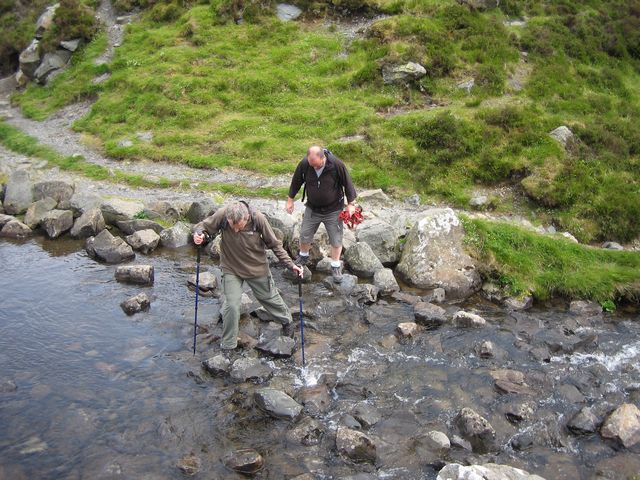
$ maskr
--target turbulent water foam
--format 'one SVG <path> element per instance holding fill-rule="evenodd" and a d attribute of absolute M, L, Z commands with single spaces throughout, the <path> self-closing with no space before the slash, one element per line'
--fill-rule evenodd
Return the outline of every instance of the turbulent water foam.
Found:
<path fill-rule="evenodd" d="M 637 362 L 640 358 L 640 341 L 625 345 L 618 351 L 614 353 L 605 353 L 601 352 L 591 353 L 575 353 L 569 356 L 559 356 L 551 358 L 552 362 L 563 363 L 568 360 L 571 365 L 587 365 L 598 364 L 602 365 L 610 372 L 614 372 L 626 366 L 630 366 L 637 370 L 638 368 Z"/>

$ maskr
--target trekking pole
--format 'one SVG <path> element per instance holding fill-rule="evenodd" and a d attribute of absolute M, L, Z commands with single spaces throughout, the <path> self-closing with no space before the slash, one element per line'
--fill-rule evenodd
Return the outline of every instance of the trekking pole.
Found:
<path fill-rule="evenodd" d="M 193 338 L 193 353 L 195 356 L 196 350 L 196 340 L 197 328 L 198 308 L 199 286 L 199 275 L 201 255 L 201 245 L 198 245 L 197 248 L 196 271 L 196 286 L 195 309 L 194 327 Z"/>
<path fill-rule="evenodd" d="M 298 276 L 299 303 L 300 309 L 299 315 L 300 317 L 301 343 L 302 359 L 303 369 L 305 366 L 305 357 L 304 344 L 305 346 L 304 337 L 304 331 L 303 308 L 302 285 L 302 278 Z"/>

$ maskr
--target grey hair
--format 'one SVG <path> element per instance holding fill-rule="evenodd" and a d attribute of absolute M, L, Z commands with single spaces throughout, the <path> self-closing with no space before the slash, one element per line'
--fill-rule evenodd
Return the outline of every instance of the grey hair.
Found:
<path fill-rule="evenodd" d="M 313 145 L 309 147 L 307 154 L 308 157 L 312 154 L 319 157 L 319 158 L 323 158 L 325 157 L 324 150 L 321 146 L 317 145 Z"/>
<path fill-rule="evenodd" d="M 231 204 L 227 206 L 226 211 L 226 217 L 228 222 L 231 223 L 236 224 L 241 221 L 249 218 L 249 212 L 247 206 L 242 202 L 238 201 Z"/>

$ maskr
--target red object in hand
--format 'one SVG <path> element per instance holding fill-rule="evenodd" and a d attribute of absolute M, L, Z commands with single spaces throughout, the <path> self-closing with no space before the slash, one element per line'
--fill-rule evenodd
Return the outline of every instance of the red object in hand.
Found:
<path fill-rule="evenodd" d="M 364 218 L 362 214 L 362 209 L 359 205 L 354 211 L 353 215 L 349 215 L 348 210 L 344 210 L 340 213 L 339 218 L 341 220 L 347 225 L 349 229 L 353 229 L 357 225 L 363 222 Z"/>

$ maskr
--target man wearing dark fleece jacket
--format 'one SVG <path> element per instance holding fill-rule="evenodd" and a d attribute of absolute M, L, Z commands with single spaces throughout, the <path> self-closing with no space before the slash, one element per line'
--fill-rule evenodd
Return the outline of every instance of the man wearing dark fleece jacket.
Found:
<path fill-rule="evenodd" d="M 240 312 L 240 308 L 243 283 L 247 283 L 253 292 L 255 297 L 274 319 L 284 325 L 286 333 L 290 333 L 292 318 L 288 307 L 278 292 L 270 272 L 265 248 L 271 249 L 281 262 L 301 276 L 303 271 L 301 267 L 295 265 L 278 240 L 262 212 L 252 210 L 246 202 L 236 202 L 220 209 L 194 227 L 193 241 L 197 245 L 203 244 L 205 231 L 213 236 L 221 232 L 220 255 L 220 266 L 223 272 L 222 284 L 225 297 L 221 312 L 223 320 L 223 334 L 220 348 L 227 350 L 236 349 Z"/>
<path fill-rule="evenodd" d="M 340 259 L 342 248 L 343 224 L 338 217 L 345 206 L 346 196 L 348 213 L 352 216 L 355 210 L 356 191 L 348 171 L 342 161 L 328 151 L 318 146 L 311 146 L 308 150 L 307 155 L 297 166 L 292 179 L 285 209 L 288 213 L 292 213 L 294 209 L 294 198 L 304 183 L 307 201 L 300 233 L 300 252 L 295 262 L 299 265 L 304 265 L 308 262 L 311 245 L 315 234 L 320 224 L 324 222 L 331 246 L 331 268 L 333 277 L 336 282 L 342 282 L 342 271 Z"/>

